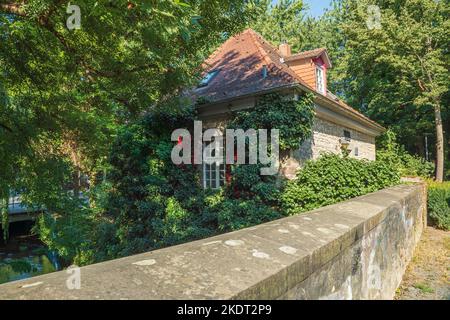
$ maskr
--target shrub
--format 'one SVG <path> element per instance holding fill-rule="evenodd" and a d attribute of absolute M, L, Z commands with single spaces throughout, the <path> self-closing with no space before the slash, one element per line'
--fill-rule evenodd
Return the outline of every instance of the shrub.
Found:
<path fill-rule="evenodd" d="M 434 164 L 416 155 L 411 155 L 401 146 L 396 141 L 396 136 L 394 132 L 388 129 L 377 141 L 377 160 L 387 163 L 395 168 L 400 172 L 401 176 L 417 176 L 427 178 L 431 177 L 434 173 Z"/>
<path fill-rule="evenodd" d="M 379 150 L 377 153 L 377 159 L 383 162 L 389 163 L 392 165 L 400 172 L 401 176 L 410 177 L 417 177 L 430 178 L 434 173 L 434 163 L 426 161 L 422 158 L 418 156 L 410 154 L 400 148 L 395 151 L 383 150 Z"/>
<path fill-rule="evenodd" d="M 444 170 L 445 168 L 444 175 L 446 181 L 450 181 L 450 160 L 446 160 L 448 161 L 445 161 Z M 449 158 L 450 156 L 450 151 L 449 153 Z"/>
<path fill-rule="evenodd" d="M 428 190 L 428 207 L 429 217 L 432 224 L 441 229 L 450 230 L 450 182 L 438 183 L 433 182 L 429 183 Z"/>
<path fill-rule="evenodd" d="M 398 171 L 393 168 L 391 164 L 380 161 L 375 161 L 371 162 L 349 158 L 345 158 L 335 155 L 329 155 L 321 156 L 317 161 L 309 161 L 303 169 L 298 172 L 297 179 L 289 182 L 286 187 L 281 197 L 281 206 L 285 214 L 291 215 L 314 209 L 323 206 L 332 204 L 355 197 L 379 190 L 399 183 L 400 177 Z"/>
<path fill-rule="evenodd" d="M 248 227 L 281 218 L 283 215 L 276 210 L 256 200 L 231 199 L 223 202 L 218 213 L 218 226 L 220 231 L 223 232 L 236 230 Z"/>

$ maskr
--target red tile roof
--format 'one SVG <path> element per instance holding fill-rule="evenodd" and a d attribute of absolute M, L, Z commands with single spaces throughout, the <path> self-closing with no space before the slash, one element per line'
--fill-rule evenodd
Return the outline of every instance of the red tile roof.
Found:
<path fill-rule="evenodd" d="M 212 71 L 219 70 L 219 72 L 210 82 L 207 86 L 195 89 L 194 97 L 203 97 L 210 101 L 217 101 L 230 98 L 259 92 L 275 88 L 291 85 L 301 81 L 296 74 L 280 61 L 280 57 L 276 49 L 274 48 L 259 35 L 255 31 L 248 29 L 242 33 L 230 38 L 214 53 L 205 62 L 205 74 Z M 263 78 L 263 68 L 265 65 L 267 69 L 267 76 Z"/>
<path fill-rule="evenodd" d="M 194 100 L 201 97 L 212 103 L 255 94 L 274 89 L 298 85 L 317 94 L 315 90 L 309 86 L 291 69 L 284 63 L 285 61 L 306 58 L 314 58 L 326 53 L 326 49 L 321 48 L 299 53 L 287 58 L 282 58 L 278 50 L 252 29 L 248 29 L 243 32 L 230 38 L 217 49 L 204 63 L 204 75 L 215 70 L 219 70 L 216 76 L 206 86 L 195 89 L 191 94 Z M 381 128 L 378 124 L 352 108 L 328 92 L 325 98 L 357 116 Z M 263 77 L 263 69 L 265 65 L 267 69 L 267 76 Z"/>

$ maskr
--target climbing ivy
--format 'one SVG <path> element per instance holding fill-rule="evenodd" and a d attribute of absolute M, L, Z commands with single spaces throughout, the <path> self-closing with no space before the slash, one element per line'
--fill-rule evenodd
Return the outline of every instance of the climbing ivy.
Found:
<path fill-rule="evenodd" d="M 298 97 L 294 97 L 277 93 L 269 93 L 258 98 L 255 108 L 243 111 L 236 112 L 233 120 L 229 126 L 233 128 L 240 128 L 246 130 L 251 128 L 256 129 L 280 129 L 280 151 L 299 148 L 300 144 L 305 140 L 311 136 L 314 111 L 313 95 L 309 93 Z"/>
<path fill-rule="evenodd" d="M 258 163 L 254 165 L 232 166 L 232 178 L 225 191 L 225 198 L 218 216 L 218 224 L 220 229 L 225 231 L 234 230 L 279 218 L 285 214 L 279 209 L 281 196 L 284 188 L 284 180 L 276 176 L 260 176 L 260 169 L 262 165 Z M 314 113 L 313 95 L 307 94 L 297 97 L 275 93 L 269 93 L 258 98 L 255 108 L 235 113 L 233 119 L 229 125 L 230 128 L 247 130 L 251 129 L 279 129 L 280 137 L 280 151 L 285 151 L 291 149 L 298 149 L 303 141 L 311 136 Z"/>

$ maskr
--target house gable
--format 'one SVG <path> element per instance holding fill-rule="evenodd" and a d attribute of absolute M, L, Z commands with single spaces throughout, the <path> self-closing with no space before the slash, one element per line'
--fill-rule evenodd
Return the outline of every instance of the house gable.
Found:
<path fill-rule="evenodd" d="M 332 67 L 325 48 L 318 49 L 307 51 L 297 54 L 288 56 L 284 56 L 284 63 L 298 75 L 306 84 L 319 93 L 324 94 L 327 92 L 327 70 Z M 318 71 L 321 71 L 320 75 L 322 80 L 322 88 L 318 82 L 319 75 Z M 285 51 L 290 52 L 290 49 L 286 50 L 280 46 L 279 51 Z M 288 46 L 287 44 L 283 44 L 283 46 Z"/>

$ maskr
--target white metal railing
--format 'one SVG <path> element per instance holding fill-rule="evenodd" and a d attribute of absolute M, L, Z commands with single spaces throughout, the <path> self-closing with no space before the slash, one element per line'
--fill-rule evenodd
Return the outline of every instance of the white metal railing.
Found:
<path fill-rule="evenodd" d="M 21 200 L 20 194 L 14 194 L 16 195 L 10 197 L 9 199 L 8 208 L 8 212 L 11 216 L 11 214 L 16 214 L 31 213 L 41 211 L 46 209 L 43 207 L 29 207 L 23 204 Z M 79 197 L 79 198 L 83 201 L 84 205 L 89 205 L 89 197 L 84 193 L 80 192 Z"/>

